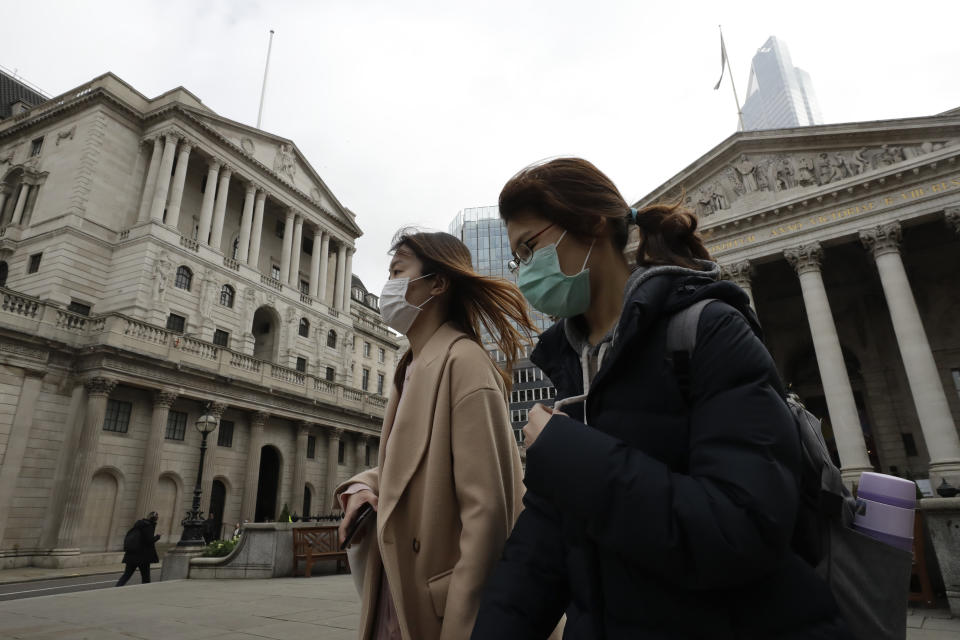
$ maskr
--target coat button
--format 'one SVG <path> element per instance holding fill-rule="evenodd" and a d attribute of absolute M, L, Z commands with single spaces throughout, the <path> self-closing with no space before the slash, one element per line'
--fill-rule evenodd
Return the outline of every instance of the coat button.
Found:
<path fill-rule="evenodd" d="M 417 538 L 413 538 L 412 546 L 414 553 L 419 553 L 420 549 L 420 542 Z"/>

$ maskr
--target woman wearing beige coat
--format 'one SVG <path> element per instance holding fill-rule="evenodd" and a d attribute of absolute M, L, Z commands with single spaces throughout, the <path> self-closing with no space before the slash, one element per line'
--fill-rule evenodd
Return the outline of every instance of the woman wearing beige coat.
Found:
<path fill-rule="evenodd" d="M 499 349 L 510 358 L 523 344 L 517 327 L 533 330 L 520 292 L 508 281 L 480 276 L 473 271 L 469 251 L 459 240 L 446 233 L 405 233 L 395 239 L 389 279 L 380 301 L 385 322 L 409 338 L 410 348 L 398 365 L 381 435 L 378 466 L 355 476 L 335 490 L 346 513 L 341 528 L 341 541 L 363 503 L 368 502 L 378 511 L 353 538 L 354 544 L 374 534 L 358 547 L 365 550 L 360 634 L 361 640 L 456 640 L 469 638 L 479 606 L 480 592 L 521 509 L 523 491 L 521 463 L 509 419 L 506 397 L 509 374 L 497 369 L 479 339 L 481 325 L 500 336 Z"/>

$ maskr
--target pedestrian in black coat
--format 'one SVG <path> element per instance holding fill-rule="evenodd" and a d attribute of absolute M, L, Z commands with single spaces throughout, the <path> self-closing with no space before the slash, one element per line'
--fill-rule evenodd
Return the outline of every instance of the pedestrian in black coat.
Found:
<path fill-rule="evenodd" d="M 151 512 L 147 517 L 136 522 L 131 530 L 140 534 L 131 536 L 129 532 L 125 538 L 123 562 L 126 566 L 123 574 L 116 584 L 117 587 L 124 586 L 135 571 L 139 569 L 142 584 L 150 583 L 150 565 L 159 561 L 155 545 L 161 536 L 154 533 L 158 520 L 158 512 Z M 132 545 L 128 543 L 127 538 L 131 538 Z"/>
<path fill-rule="evenodd" d="M 562 411 L 535 405 L 524 430 L 527 446 L 525 506 L 485 589 L 472 639 L 479 640 L 545 639 L 566 613 L 566 640 L 701 638 L 850 638 L 828 587 L 790 547 L 798 505 L 800 442 L 773 362 L 761 341 L 758 324 L 745 293 L 732 283 L 718 281 L 719 271 L 695 232 L 697 218 L 677 206 L 656 206 L 637 212 L 629 208 L 611 181 L 591 164 L 579 159 L 559 159 L 524 170 L 508 182 L 500 196 L 500 213 L 506 222 L 521 291 L 543 312 L 563 318 L 542 335 L 531 359 L 555 385 Z M 704 298 L 718 299 L 702 312 L 685 397 L 666 347 L 667 322 L 672 315 Z M 632 271 L 623 257 L 629 221 L 639 226 L 638 267 Z"/>

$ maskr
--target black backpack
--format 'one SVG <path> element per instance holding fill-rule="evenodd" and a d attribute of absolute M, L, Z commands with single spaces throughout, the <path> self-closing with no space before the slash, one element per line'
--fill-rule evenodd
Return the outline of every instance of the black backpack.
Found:
<path fill-rule="evenodd" d="M 823 437 L 820 420 L 806 409 L 795 394 L 788 394 L 784 399 L 794 419 L 801 445 L 800 504 L 791 546 L 795 552 L 809 563 L 829 586 L 849 628 L 859 640 L 903 639 L 906 633 L 907 602 L 912 564 L 912 554 L 860 533 L 852 527 L 858 503 L 843 483 L 840 470 L 834 465 Z M 684 400 L 690 402 L 690 364 L 695 347 L 700 318 L 704 308 L 716 299 L 704 299 L 670 317 L 667 324 L 666 352 Z"/>
<path fill-rule="evenodd" d="M 142 538 L 140 530 L 136 525 L 125 534 L 123 546 L 123 551 L 126 553 L 136 553 L 141 550 Z"/>

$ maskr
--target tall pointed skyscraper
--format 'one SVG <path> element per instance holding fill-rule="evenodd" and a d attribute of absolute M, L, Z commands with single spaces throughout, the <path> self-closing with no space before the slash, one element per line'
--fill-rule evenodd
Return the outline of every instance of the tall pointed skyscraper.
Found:
<path fill-rule="evenodd" d="M 744 126 L 746 130 L 785 128 L 823 123 L 818 103 L 809 74 L 793 66 L 787 45 L 772 35 L 753 57 L 746 98 L 742 110 Z"/>

